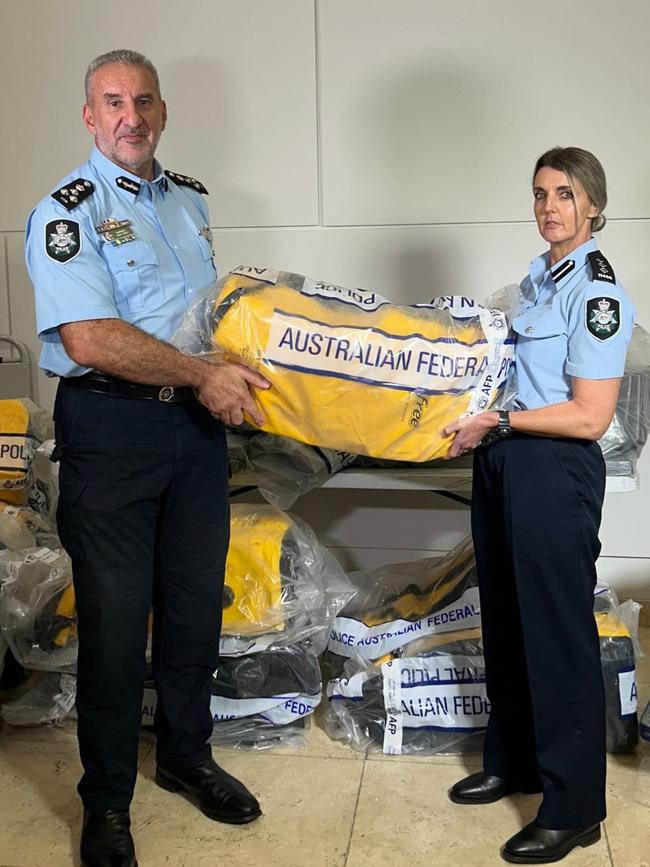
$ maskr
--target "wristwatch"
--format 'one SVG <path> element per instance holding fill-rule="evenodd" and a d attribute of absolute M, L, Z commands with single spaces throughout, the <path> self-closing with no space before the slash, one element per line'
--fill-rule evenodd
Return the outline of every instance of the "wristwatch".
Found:
<path fill-rule="evenodd" d="M 497 426 L 488 431 L 479 444 L 479 446 L 487 446 L 501 439 L 509 437 L 512 433 L 509 416 L 509 411 L 498 411 L 498 419 Z"/>
<path fill-rule="evenodd" d="M 494 432 L 499 439 L 511 436 L 512 432 L 510 421 L 509 412 L 501 410 L 499 413 L 498 423 Z"/>

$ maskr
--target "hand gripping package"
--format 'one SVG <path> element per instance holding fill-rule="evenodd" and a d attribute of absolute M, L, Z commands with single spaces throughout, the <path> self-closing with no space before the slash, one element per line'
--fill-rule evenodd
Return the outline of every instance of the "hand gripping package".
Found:
<path fill-rule="evenodd" d="M 507 325 L 511 293 L 502 293 L 498 308 L 458 296 L 439 297 L 430 304 L 398 306 L 373 292 L 320 283 L 297 274 L 261 268 L 239 267 L 220 280 L 191 308 L 174 337 L 174 343 L 185 353 L 224 352 L 228 359 L 244 362 L 270 379 L 271 388 L 254 392 L 265 419 L 263 430 L 325 448 L 389 459 L 421 462 L 445 455 L 451 441 L 441 431 L 461 414 L 478 412 L 494 404 L 505 385 L 513 353 L 513 341 Z"/>

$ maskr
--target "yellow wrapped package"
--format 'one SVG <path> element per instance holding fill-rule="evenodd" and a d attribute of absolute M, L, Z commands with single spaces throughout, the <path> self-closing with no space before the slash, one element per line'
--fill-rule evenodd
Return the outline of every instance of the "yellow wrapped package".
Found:
<path fill-rule="evenodd" d="M 252 510 L 248 507 L 233 506 L 231 510 L 230 541 L 226 563 L 222 628 L 223 634 L 255 634 L 284 629 L 284 615 L 282 611 L 283 591 L 282 573 L 288 574 L 288 570 L 284 562 L 293 522 L 286 514 L 276 509 Z"/>
<path fill-rule="evenodd" d="M 32 481 L 32 466 L 35 450 L 50 432 L 51 420 L 48 413 L 26 398 L 0 400 L 0 500 L 10 504 L 22 505 L 27 501 Z"/>
<path fill-rule="evenodd" d="M 191 311 L 174 340 L 185 351 L 221 348 L 229 358 L 240 360 L 267 376 L 273 387 L 254 393 L 266 421 L 263 430 L 322 447 L 388 459 L 422 462 L 445 455 L 451 440 L 441 434 L 445 426 L 463 413 L 481 410 L 492 404 L 505 382 L 512 358 L 513 346 L 504 312 L 482 306 L 469 298 L 448 296 L 426 305 L 398 306 L 372 292 L 320 283 L 300 275 L 261 268 L 240 267 L 218 282 L 200 307 Z"/>

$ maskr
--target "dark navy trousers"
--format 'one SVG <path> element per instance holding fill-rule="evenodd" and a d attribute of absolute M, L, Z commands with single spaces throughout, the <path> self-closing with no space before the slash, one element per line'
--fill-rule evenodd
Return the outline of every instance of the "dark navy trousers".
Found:
<path fill-rule="evenodd" d="M 150 400 L 119 398 L 67 386 L 61 381 L 55 404 L 56 443 L 60 456 L 59 534 L 72 562 L 78 617 L 79 649 L 77 684 L 78 739 L 84 772 L 78 788 L 86 809 L 128 810 L 135 783 L 149 611 L 153 609 L 152 665 L 159 697 L 155 721 L 157 763 L 171 770 L 183 770 L 209 758 L 212 721 L 209 704 L 212 674 L 217 664 L 225 563 L 229 537 L 228 466 L 224 427 L 195 400 L 174 404 Z"/>
<path fill-rule="evenodd" d="M 593 592 L 596 580 L 595 562 L 601 549 L 598 536 L 605 485 L 605 464 L 597 442 L 516 435 L 475 451 L 473 480 L 472 525 L 479 581 L 488 696 L 491 708 L 484 749 L 484 771 L 544 792 L 536 822 L 542 827 L 556 829 L 574 828 L 600 822 L 605 816 L 605 708 L 597 629 L 593 612 Z"/>

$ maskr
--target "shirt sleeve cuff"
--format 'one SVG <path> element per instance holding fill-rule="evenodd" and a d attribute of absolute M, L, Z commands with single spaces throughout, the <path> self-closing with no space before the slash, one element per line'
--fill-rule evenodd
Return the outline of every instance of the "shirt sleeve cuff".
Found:
<path fill-rule="evenodd" d="M 622 377 L 624 373 L 624 364 L 610 367 L 611 368 L 604 368 L 595 369 L 590 366 L 584 366 L 567 362 L 565 367 L 566 373 L 571 376 L 585 379 L 594 380 L 606 379 Z"/>
<path fill-rule="evenodd" d="M 57 329 L 60 325 L 75 322 L 101 319 L 120 318 L 116 309 L 109 307 L 99 307 L 94 309 L 89 309 L 84 311 L 72 310 L 68 312 L 63 311 L 56 314 L 56 321 L 50 320 L 38 323 L 38 336 L 43 342 L 58 343 L 62 343 Z"/>

